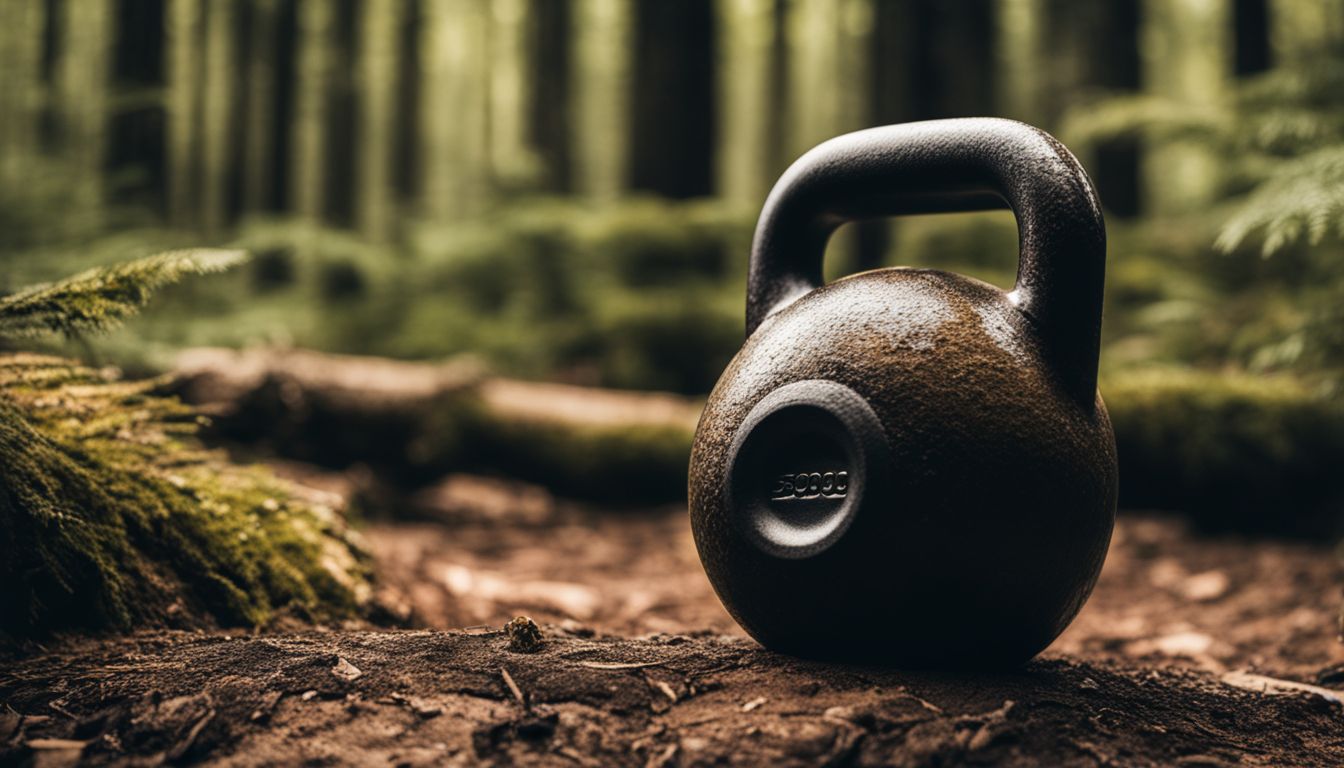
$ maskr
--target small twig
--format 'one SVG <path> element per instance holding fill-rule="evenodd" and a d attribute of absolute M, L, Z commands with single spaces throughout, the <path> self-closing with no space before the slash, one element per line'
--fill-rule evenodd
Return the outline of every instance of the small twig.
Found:
<path fill-rule="evenodd" d="M 640 669 L 662 665 L 665 662 L 659 661 L 635 663 L 631 663 L 580 661 L 577 665 L 592 669 L 603 670 L 625 670 Z"/>
<path fill-rule="evenodd" d="M 670 685 L 664 681 L 654 679 L 646 673 L 645 676 L 646 682 L 652 687 L 659 691 L 669 699 L 674 704 L 678 702 L 679 698 L 676 692 L 672 689 Z"/>
<path fill-rule="evenodd" d="M 526 710 L 527 706 L 526 701 L 522 692 L 506 668 L 501 667 L 500 670 L 503 680 L 521 707 Z"/>
<path fill-rule="evenodd" d="M 501 628 L 495 627 L 488 625 L 475 625 L 455 630 L 450 630 L 450 633 L 455 633 L 473 637 L 502 635 L 506 632 Z"/>

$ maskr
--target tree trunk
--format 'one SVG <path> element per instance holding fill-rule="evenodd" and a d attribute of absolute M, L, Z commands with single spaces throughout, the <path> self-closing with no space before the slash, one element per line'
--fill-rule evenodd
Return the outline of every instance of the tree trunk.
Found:
<path fill-rule="evenodd" d="M 359 128 L 357 139 L 359 165 L 355 185 L 357 227 L 364 236 L 376 242 L 386 242 L 392 237 L 396 214 L 394 169 L 396 131 L 397 53 L 404 6 L 403 0 L 365 0 L 358 35 L 358 102 Z"/>
<path fill-rule="evenodd" d="M 0 184 L 7 188 L 20 181 L 31 166 L 30 162 L 39 151 L 38 126 L 41 84 L 42 43 L 45 25 L 45 4 L 37 2 L 12 2 L 0 4 L 0 69 L 5 75 L 0 81 L 0 140 Z"/>
<path fill-rule="evenodd" d="M 633 11 L 630 0 L 575 0 L 573 29 L 574 41 L 574 92 L 571 132 L 575 192 L 582 196 L 609 200 L 619 195 L 628 184 L 629 146 L 631 40 L 633 25 Z"/>
<path fill-rule="evenodd" d="M 486 65 L 488 61 L 486 10 L 472 0 L 441 0 L 422 5 L 420 141 L 424 214 L 439 222 L 465 218 L 483 209 L 488 201 L 488 124 L 489 94 Z"/>
<path fill-rule="evenodd" d="M 527 109 L 531 98 L 531 90 L 528 41 L 530 0 L 496 0 L 491 4 L 490 33 L 490 128 L 489 132 L 492 176 L 499 186 L 509 189 L 525 189 L 534 186 L 540 176 L 539 160 L 529 141 Z"/>
<path fill-rule="evenodd" d="M 770 135 L 780 129 L 772 87 L 772 57 L 776 38 L 774 0 L 717 0 L 720 36 L 718 61 L 720 116 L 717 161 L 717 192 L 723 198 L 747 211 L 759 209 L 778 169 L 770 150 L 778 144 Z"/>
<path fill-rule="evenodd" d="M 997 67 L 998 80 L 996 86 L 999 115 L 1037 125 L 1045 123 L 1044 95 L 1048 85 L 1047 74 L 1050 70 L 1045 55 L 1045 26 L 1049 19 L 1046 9 L 1046 0 L 998 0 L 996 17 Z"/>
<path fill-rule="evenodd" d="M 334 66 L 332 50 L 335 42 L 336 5 L 326 0 L 297 0 L 297 47 L 294 85 L 295 101 L 290 152 L 292 167 L 290 182 L 290 207 L 301 218 L 312 225 L 322 222 L 327 203 L 327 123 L 330 113 L 332 71 Z"/>
<path fill-rule="evenodd" d="M 165 64 L 167 85 L 166 108 L 168 128 L 166 166 L 168 218 L 173 225 L 181 227 L 197 225 L 197 151 L 199 136 L 200 83 L 202 68 L 200 55 L 203 10 L 201 0 L 169 0 L 165 15 L 167 60 Z"/>
<path fill-rule="evenodd" d="M 1344 0 L 1270 0 L 1270 43 L 1274 62 L 1282 62 L 1309 59 L 1331 49 L 1337 50 L 1344 39 Z"/>
<path fill-rule="evenodd" d="M 73 2 L 60 3 L 59 39 L 55 73 L 56 112 L 63 146 L 62 152 L 78 179 L 71 206 L 96 218 L 104 200 L 103 185 L 107 154 L 108 119 L 108 94 L 110 83 L 112 30 L 112 8 L 110 0 L 84 0 Z"/>
<path fill-rule="evenodd" d="M 790 10 L 787 23 L 789 101 L 786 112 L 785 145 L 789 162 L 822 141 L 869 125 L 870 62 L 871 38 L 874 27 L 873 0 L 797 0 Z M 845 227 L 833 238 L 828 254 L 826 275 L 835 276 L 853 270 L 856 265 L 857 242 L 853 227 Z"/>
<path fill-rule="evenodd" d="M 1193 111 L 1215 109 L 1225 99 L 1233 64 L 1230 6 L 1228 0 L 1145 0 L 1141 37 L 1141 52 L 1143 59 L 1143 77 L 1147 91 Z M 1192 141 L 1149 142 L 1144 160 L 1146 210 L 1149 214 L 1192 212 L 1207 204 L 1216 195 L 1220 181 L 1219 159 L 1214 153 Z"/>
<path fill-rule="evenodd" d="M 233 144 L 235 133 L 235 109 L 236 87 L 235 81 L 237 6 L 234 2 L 218 2 L 210 5 L 206 19 L 205 70 L 203 93 L 201 206 L 203 228 L 209 235 L 218 235 L 228 223 L 233 163 Z"/>
<path fill-rule="evenodd" d="M 275 179 L 276 82 L 279 39 L 277 0 L 252 0 L 247 71 L 248 83 L 246 98 L 246 124 L 243 153 L 243 210 L 250 213 L 271 210 L 277 203 L 274 193 Z"/>

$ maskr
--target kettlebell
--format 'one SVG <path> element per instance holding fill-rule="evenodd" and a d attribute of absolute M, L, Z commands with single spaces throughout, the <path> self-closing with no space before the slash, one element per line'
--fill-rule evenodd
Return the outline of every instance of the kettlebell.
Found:
<path fill-rule="evenodd" d="M 747 339 L 714 388 L 699 420 L 690 461 L 689 496 L 693 536 L 708 577 L 727 610 L 761 645 L 793 655 L 911 667 L 998 666 L 1026 661 L 1049 645 L 1077 614 L 1096 583 L 1112 532 L 1117 489 L 1115 438 L 1096 385 L 1105 259 L 1105 228 L 1096 193 L 1078 161 L 1052 136 L 1027 124 L 979 117 L 870 128 L 826 141 L 798 159 L 771 190 L 754 233 L 747 287 Z M 877 216 L 1006 208 L 1016 215 L 1020 248 L 1016 286 L 1008 292 L 969 277 L 931 269 L 885 267 L 822 284 L 822 259 L 829 235 L 845 222 Z"/>

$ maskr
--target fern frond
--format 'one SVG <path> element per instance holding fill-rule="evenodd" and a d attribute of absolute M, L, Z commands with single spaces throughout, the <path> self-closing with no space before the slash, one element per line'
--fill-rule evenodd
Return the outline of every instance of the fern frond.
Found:
<path fill-rule="evenodd" d="M 1262 254 L 1266 256 L 1303 239 L 1315 245 L 1331 232 L 1344 237 L 1344 145 L 1334 145 L 1282 162 L 1269 178 L 1250 193 L 1223 227 L 1215 245 L 1226 253 L 1235 249 L 1258 231 L 1263 239 Z"/>
<path fill-rule="evenodd" d="M 1125 95 L 1105 98 L 1071 110 L 1065 117 L 1060 134 L 1071 144 L 1087 145 L 1119 139 L 1195 139 L 1203 141 L 1224 141 L 1231 126 L 1226 111 L 1210 107 L 1197 109 L 1187 104 L 1179 104 L 1167 99 L 1145 95 Z"/>
<path fill-rule="evenodd" d="M 219 272 L 246 261 L 247 253 L 235 250 L 194 249 L 167 252 L 108 267 L 95 268 L 56 282 L 29 287 L 9 296 L 0 298 L 0 335 L 29 336 L 50 332 L 68 334 L 104 331 L 114 328 L 144 305 L 156 289 L 179 280 L 186 275 Z"/>

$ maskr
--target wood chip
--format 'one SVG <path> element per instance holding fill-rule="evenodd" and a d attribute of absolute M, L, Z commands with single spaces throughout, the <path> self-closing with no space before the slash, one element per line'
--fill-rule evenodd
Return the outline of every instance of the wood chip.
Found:
<path fill-rule="evenodd" d="M 664 694 L 672 703 L 676 703 L 678 701 L 678 697 L 676 693 L 666 682 L 658 680 L 650 680 L 651 684 Z"/>
<path fill-rule="evenodd" d="M 667 746 L 664 750 L 656 755 L 650 757 L 646 764 L 646 768 L 663 768 L 671 764 L 678 750 L 678 744 L 672 743 Z"/>
<path fill-rule="evenodd" d="M 745 713 L 751 712 L 765 704 L 767 700 L 766 697 L 758 697 L 747 702 L 742 706 L 741 711 Z"/>
<path fill-rule="evenodd" d="M 249 719 L 255 722 L 264 720 L 270 717 L 278 703 L 284 695 L 282 691 L 271 691 L 264 695 L 260 704 L 251 714 Z"/>
<path fill-rule="evenodd" d="M 333 675 L 348 682 L 352 682 L 356 680 L 364 674 L 361 670 L 342 657 L 338 657 L 336 664 L 329 670 Z"/>
<path fill-rule="evenodd" d="M 517 701 L 519 705 L 526 709 L 527 705 L 523 694 L 511 675 L 505 668 L 501 667 L 500 670 L 503 680 Z"/>
<path fill-rule="evenodd" d="M 27 747 L 36 750 L 81 750 L 86 746 L 88 742 L 80 740 L 49 738 L 28 739 L 25 743 Z"/>
<path fill-rule="evenodd" d="M 590 669 L 603 670 L 624 670 L 641 669 L 660 665 L 664 663 L 660 661 L 649 662 L 631 663 L 580 661 L 579 665 Z"/>
<path fill-rule="evenodd" d="M 1233 671 L 1223 675 L 1220 680 L 1227 685 L 1268 695 L 1308 694 L 1318 696 L 1336 704 L 1344 704 L 1344 699 L 1341 699 L 1339 692 L 1318 686 L 1254 674 L 1242 671 Z"/>
<path fill-rule="evenodd" d="M 200 733 L 216 716 L 216 710 L 212 708 L 205 713 L 192 727 L 183 738 L 166 753 L 167 759 L 171 762 L 176 762 L 188 754 Z"/>

